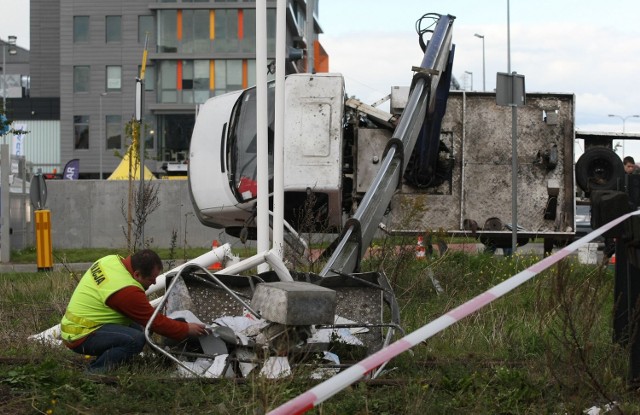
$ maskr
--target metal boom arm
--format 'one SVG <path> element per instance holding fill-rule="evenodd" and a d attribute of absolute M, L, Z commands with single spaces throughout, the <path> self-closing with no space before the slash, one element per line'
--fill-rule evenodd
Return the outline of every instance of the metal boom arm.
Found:
<path fill-rule="evenodd" d="M 423 125 L 429 121 L 436 111 L 436 90 L 440 81 L 450 78 L 442 75 L 448 69 L 452 37 L 452 25 L 455 17 L 448 15 L 440 15 L 430 40 L 426 45 L 424 56 L 420 67 L 413 67 L 415 72 L 408 101 L 399 123 L 387 145 L 381 166 L 369 189 L 366 193 L 353 217 L 347 221 L 336 248 L 320 275 L 324 277 L 338 273 L 349 274 L 358 270 L 361 259 L 372 240 L 378 225 L 401 180 L 405 165 L 405 161 L 409 159 Z"/>

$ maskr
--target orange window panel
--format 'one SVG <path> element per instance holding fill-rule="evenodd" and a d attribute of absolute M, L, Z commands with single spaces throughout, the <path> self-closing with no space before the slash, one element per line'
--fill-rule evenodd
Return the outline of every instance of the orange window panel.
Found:
<path fill-rule="evenodd" d="M 214 63 L 213 59 L 209 61 L 209 89 L 213 91 L 216 87 L 216 67 Z"/>
<path fill-rule="evenodd" d="M 316 72 L 323 73 L 329 72 L 329 56 L 324 48 L 320 42 L 316 40 L 314 43 L 314 54 L 315 66 Z"/>
<path fill-rule="evenodd" d="M 183 29 L 182 24 L 182 10 L 177 10 L 177 39 L 180 40 L 182 39 L 182 33 Z"/>
<path fill-rule="evenodd" d="M 182 60 L 178 60 L 177 63 L 177 86 L 176 86 L 178 91 L 180 91 L 182 90 L 182 86 L 183 64 Z"/>
<path fill-rule="evenodd" d="M 244 10 L 243 9 L 239 9 L 238 12 L 238 39 L 241 40 L 243 39 L 244 32 L 243 19 L 243 14 Z"/>
<path fill-rule="evenodd" d="M 242 88 L 244 89 L 248 88 L 248 64 L 247 60 L 243 60 L 242 63 Z"/>

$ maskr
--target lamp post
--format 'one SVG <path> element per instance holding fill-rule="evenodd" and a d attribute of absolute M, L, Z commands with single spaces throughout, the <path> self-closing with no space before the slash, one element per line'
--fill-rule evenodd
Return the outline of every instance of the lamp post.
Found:
<path fill-rule="evenodd" d="M 618 118 L 622 119 L 622 131 L 623 135 L 625 133 L 626 121 L 629 118 L 640 118 L 640 115 L 635 114 L 633 115 L 624 116 L 613 114 L 608 114 L 609 117 Z M 622 155 L 624 158 L 625 154 L 625 142 L 623 139 L 622 144 Z"/>
<path fill-rule="evenodd" d="M 469 71 L 465 71 L 465 73 L 469 75 L 470 77 L 471 82 L 470 83 L 470 90 L 473 91 L 473 72 Z"/>
<path fill-rule="evenodd" d="M 610 114 L 607 116 L 611 117 L 620 118 L 622 121 L 622 132 L 625 133 L 625 124 L 627 119 L 630 118 L 634 118 L 632 117 L 639 118 L 640 116 L 640 115 L 634 115 L 622 116 L 614 114 Z"/>
<path fill-rule="evenodd" d="M 483 70 L 483 91 L 486 91 L 486 85 L 485 58 L 485 39 L 484 35 L 476 34 L 473 35 L 478 38 L 482 39 L 482 50 Z"/>
<path fill-rule="evenodd" d="M 6 54 L 7 46 L 9 49 L 9 54 L 13 55 L 17 54 L 16 41 L 18 37 L 11 35 L 8 37 L 8 41 L 2 41 L 3 47 L 3 53 L 2 76 L 2 89 L 3 105 L 2 109 L 3 113 L 7 114 L 6 105 L 6 92 L 7 87 L 6 72 Z M 6 140 L 6 138 L 3 139 Z"/>
<path fill-rule="evenodd" d="M 103 178 L 103 148 L 104 144 L 103 135 L 103 124 L 104 122 L 102 106 L 102 98 L 107 95 L 107 91 L 100 94 L 99 99 L 99 103 L 100 131 L 100 136 L 98 141 L 99 149 L 99 179 L 102 180 Z"/>

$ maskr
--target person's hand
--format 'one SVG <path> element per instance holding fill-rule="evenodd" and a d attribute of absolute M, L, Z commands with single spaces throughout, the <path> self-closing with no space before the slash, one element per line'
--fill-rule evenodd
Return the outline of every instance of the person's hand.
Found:
<path fill-rule="evenodd" d="M 208 334 L 205 325 L 200 323 L 187 323 L 188 325 L 188 336 L 191 337 L 195 337 L 202 336 Z"/>

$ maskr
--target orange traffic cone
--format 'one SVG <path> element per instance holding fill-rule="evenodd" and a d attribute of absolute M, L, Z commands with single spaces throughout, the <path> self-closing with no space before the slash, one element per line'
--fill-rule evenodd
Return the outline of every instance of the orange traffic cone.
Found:
<path fill-rule="evenodd" d="M 616 260 L 615 253 L 610 257 L 609 261 L 609 265 L 614 265 L 616 264 Z"/>
<path fill-rule="evenodd" d="M 207 268 L 210 270 L 221 270 L 223 267 L 221 262 L 216 262 Z M 213 240 L 212 245 L 212 250 L 220 246 L 218 241 L 217 240 Z"/>
<path fill-rule="evenodd" d="M 426 253 L 422 236 L 418 236 L 418 238 L 416 248 L 416 259 L 425 259 L 426 255 Z"/>

